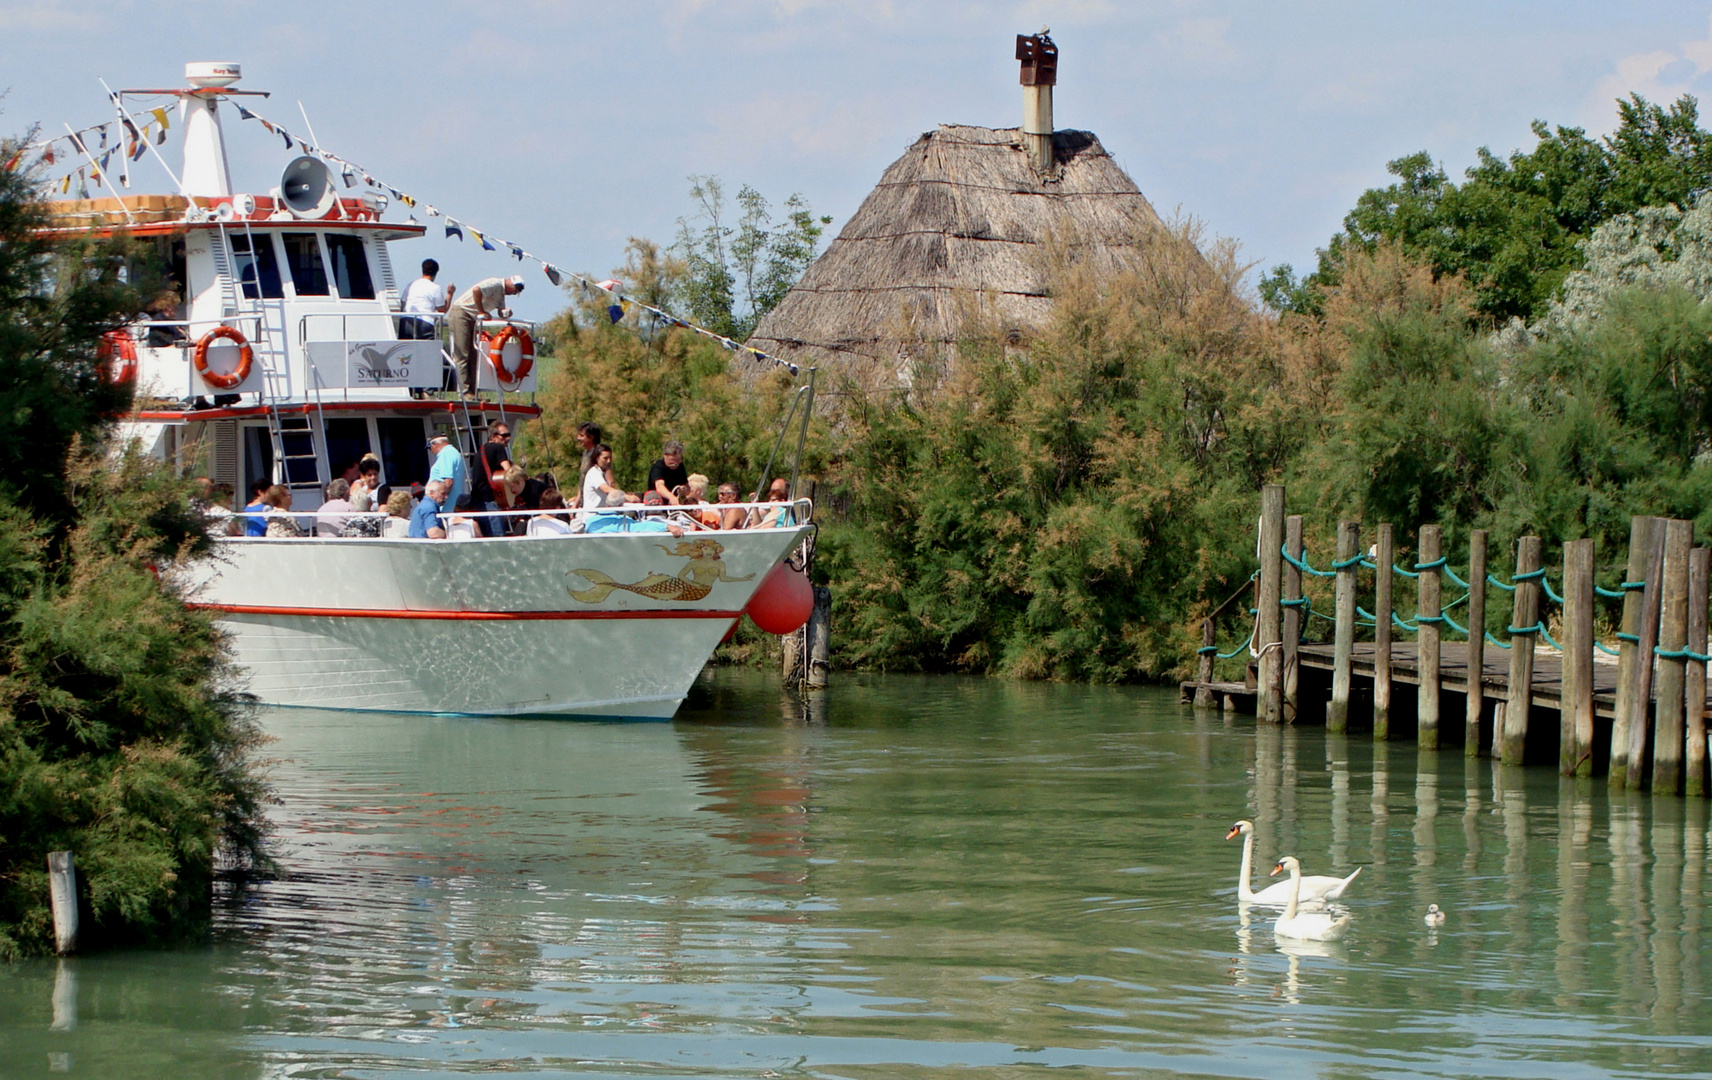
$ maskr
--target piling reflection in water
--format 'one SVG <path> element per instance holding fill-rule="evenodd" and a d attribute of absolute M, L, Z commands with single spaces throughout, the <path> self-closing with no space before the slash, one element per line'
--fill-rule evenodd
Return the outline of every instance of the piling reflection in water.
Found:
<path fill-rule="evenodd" d="M 76 1074 L 145 1076 L 379 1075 L 398 1071 L 929 1077 L 1033 1074 L 1043 1065 L 1100 1075 L 1703 1075 L 1712 1051 L 1704 944 L 1707 830 L 1705 807 L 1394 745 L 1179 710 L 1166 692 L 957 679 L 850 677 L 814 700 L 780 695 L 774 680 L 719 672 L 673 725 L 599 725 L 277 713 L 280 855 L 293 874 L 222 910 L 213 947 L 24 964 L 0 983 L 0 1075 L 38 1072 L 56 1060 Z M 1278 942 L 1271 909 L 1242 910 L 1233 887 L 1241 843 L 1221 838 L 1239 816 L 1255 821 L 1257 886 L 1281 853 L 1299 856 L 1310 874 L 1363 871 L 1346 896 L 1354 927 L 1342 944 Z M 1450 912 L 1442 930 L 1422 924 L 1428 902 Z M 140 1042 L 173 1050 L 125 1057 Z"/>

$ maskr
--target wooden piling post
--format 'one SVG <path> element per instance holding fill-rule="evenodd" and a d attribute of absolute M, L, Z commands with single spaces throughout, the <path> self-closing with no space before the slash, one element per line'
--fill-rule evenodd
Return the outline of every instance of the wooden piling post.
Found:
<path fill-rule="evenodd" d="M 1500 760 L 1507 765 L 1519 765 L 1523 763 L 1531 700 L 1531 687 L 1534 665 L 1534 649 L 1537 632 L 1533 628 L 1539 619 L 1540 586 L 1537 578 L 1527 579 L 1523 576 L 1540 569 L 1541 545 L 1539 537 L 1525 536 L 1518 543 L 1514 577 L 1515 589 L 1510 637 L 1511 645 L 1508 694 L 1501 740 Z"/>
<path fill-rule="evenodd" d="M 1442 536 L 1440 525 L 1422 525 L 1418 539 L 1417 578 L 1417 683 L 1418 747 L 1435 751 L 1439 746 L 1441 671 L 1441 628 L 1439 623 L 1441 596 L 1441 576 L 1439 568 L 1430 566 L 1441 558 Z"/>
<path fill-rule="evenodd" d="M 1339 525 L 1337 548 L 1338 564 L 1334 610 L 1335 614 L 1334 665 L 1331 697 L 1327 711 L 1327 730 L 1335 733 L 1347 731 L 1351 678 L 1353 644 L 1355 632 L 1356 585 L 1359 566 L 1355 561 L 1359 550 L 1360 524 L 1353 521 L 1342 521 Z"/>
<path fill-rule="evenodd" d="M 802 660 L 804 629 L 780 635 L 781 653 L 781 676 L 785 685 L 792 686 L 799 684 L 802 679 Z"/>
<path fill-rule="evenodd" d="M 1699 797 L 1707 794 L 1707 746 L 1705 729 L 1707 668 L 1706 661 L 1690 659 L 1687 669 L 1685 684 L 1685 724 L 1684 795 Z M 1712 575 L 1712 550 L 1697 548 L 1691 552 L 1689 564 L 1687 648 L 1703 656 L 1707 654 L 1709 579 Z"/>
<path fill-rule="evenodd" d="M 1645 586 L 1641 591 L 1642 598 L 1633 684 L 1634 698 L 1631 707 L 1625 782 L 1629 789 L 1639 789 L 1644 782 L 1647 763 L 1646 748 L 1650 732 L 1649 710 L 1653 697 L 1660 612 L 1663 595 L 1663 563 L 1667 528 L 1665 519 L 1654 518 L 1650 529 L 1645 572 Z"/>
<path fill-rule="evenodd" d="M 1298 649 L 1307 617 L 1305 606 L 1298 603 L 1303 597 L 1303 573 L 1288 559 L 1283 565 L 1284 599 L 1291 602 L 1281 611 L 1283 651 L 1283 722 L 1294 724 L 1299 716 L 1299 684 L 1300 662 Z M 1300 515 L 1289 515 L 1285 523 L 1285 545 L 1291 559 L 1301 562 L 1303 555 L 1302 519 Z"/>
<path fill-rule="evenodd" d="M 1685 520 L 1671 520 L 1666 523 L 1658 652 L 1655 736 L 1653 742 L 1652 791 L 1659 794 L 1678 794 L 1681 789 L 1684 730 L 1686 659 L 1683 655 L 1688 638 L 1688 564 L 1692 541 L 1692 524 Z"/>
<path fill-rule="evenodd" d="M 1623 606 L 1618 636 L 1619 646 L 1618 678 L 1615 694 L 1608 782 L 1615 787 L 1626 786 L 1630 720 L 1635 700 L 1635 682 L 1640 670 L 1637 645 L 1643 605 L 1640 589 L 1624 588 Z M 1645 576 L 1654 518 L 1633 515 L 1624 583 L 1638 583 Z"/>
<path fill-rule="evenodd" d="M 66 955 L 76 951 L 79 931 L 76 874 L 74 859 L 70 851 L 48 852 L 47 861 L 49 874 L 50 902 L 55 933 L 56 953 Z"/>
<path fill-rule="evenodd" d="M 806 669 L 805 682 L 810 689 L 823 689 L 829 684 L 829 652 L 831 591 L 824 587 L 814 587 L 813 592 L 813 605 L 809 621 L 805 628 Z"/>
<path fill-rule="evenodd" d="M 1485 620 L 1487 541 L 1487 530 L 1475 530 L 1470 534 L 1468 623 L 1469 632 L 1468 655 L 1468 680 L 1465 707 L 1465 756 L 1478 756 L 1480 749 L 1481 723 L 1484 707 L 1484 689 L 1483 678 L 1485 639 L 1484 632 Z"/>
<path fill-rule="evenodd" d="M 1394 550 L 1393 526 L 1389 523 L 1378 525 L 1375 555 L 1375 648 L 1373 702 L 1374 724 L 1373 737 L 1375 741 L 1386 741 L 1389 737 L 1391 692 L 1392 688 L 1391 645 L 1392 589 Z"/>
<path fill-rule="evenodd" d="M 1216 703 L 1215 696 L 1207 684 L 1211 682 L 1214 672 L 1216 641 L 1215 619 L 1209 617 L 1202 621 L 1202 647 L 1198 657 L 1197 674 L 1197 687 L 1194 698 L 1194 707 L 1199 708 L 1212 708 Z"/>
<path fill-rule="evenodd" d="M 1283 721 L 1283 674 L 1281 606 L 1285 503 L 1285 488 L 1281 485 L 1266 485 L 1262 491 L 1262 510 L 1260 524 L 1260 578 L 1256 606 L 1258 614 L 1255 647 L 1259 654 L 1257 695 L 1259 716 L 1262 722 L 1277 724 Z"/>
<path fill-rule="evenodd" d="M 1560 773 L 1565 776 L 1590 776 L 1594 719 L 1593 686 L 1594 540 L 1583 539 L 1565 543 L 1563 559 L 1563 614 L 1564 650 L 1560 704 Z"/>

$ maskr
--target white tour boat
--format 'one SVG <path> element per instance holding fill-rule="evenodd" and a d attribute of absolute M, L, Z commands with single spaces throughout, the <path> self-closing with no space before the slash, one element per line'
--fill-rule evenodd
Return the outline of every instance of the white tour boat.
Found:
<path fill-rule="evenodd" d="M 428 478 L 428 438 L 444 433 L 472 459 L 495 420 L 516 426 L 540 414 L 517 396 L 535 391 L 526 322 L 485 326 L 506 344 L 481 363 L 478 400 L 441 392 L 450 365 L 439 340 L 408 340 L 399 333 L 400 296 L 390 251 L 393 242 L 423 235 L 423 224 L 382 220 L 387 198 L 375 191 L 343 197 L 326 162 L 305 153 L 286 162 L 280 186 L 267 195 L 233 192 L 221 122 L 221 103 L 241 95 L 236 64 L 190 64 L 187 89 L 123 91 L 116 98 L 175 97 L 183 130 L 183 164 L 177 194 L 54 200 L 55 228 L 85 231 L 128 230 L 183 290 L 171 319 L 158 310 L 110 339 L 114 378 L 135 380 L 136 410 L 121 432 L 189 476 L 205 476 L 244 497 L 250 482 L 264 477 L 293 490 L 292 513 L 312 514 L 338 468 L 372 452 L 381 462 L 383 484 L 404 485 Z M 451 539 L 225 537 L 187 586 L 192 602 L 218 614 L 254 696 L 274 705 L 461 714 L 570 714 L 589 717 L 668 718 L 770 572 L 808 537 L 810 506 L 798 499 L 781 526 L 669 533 L 620 531 Z"/>

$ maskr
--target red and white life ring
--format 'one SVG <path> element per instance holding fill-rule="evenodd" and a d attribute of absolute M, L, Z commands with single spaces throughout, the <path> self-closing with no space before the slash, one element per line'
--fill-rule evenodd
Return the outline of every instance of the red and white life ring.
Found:
<path fill-rule="evenodd" d="M 500 386 L 504 388 L 516 387 L 532 370 L 535 357 L 534 344 L 531 336 L 527 330 L 507 324 L 488 343 L 488 359 L 493 367 Z M 514 338 L 519 342 L 520 354 L 517 368 L 514 373 L 506 367 L 504 356 L 504 346 Z"/>
<path fill-rule="evenodd" d="M 221 390 L 229 390 L 241 384 L 250 374 L 253 361 L 253 349 L 241 333 L 234 328 L 222 325 L 212 328 L 198 340 L 193 353 L 193 364 L 199 376 L 211 387 Z M 228 375 L 210 372 L 207 362 L 207 354 L 210 346 L 216 341 L 222 339 L 232 341 L 240 347 L 240 358 L 237 368 Z"/>
<path fill-rule="evenodd" d="M 138 356 L 135 344 L 129 333 L 123 330 L 115 330 L 103 333 L 97 349 L 98 370 L 106 381 L 116 386 L 135 382 L 138 369 Z"/>

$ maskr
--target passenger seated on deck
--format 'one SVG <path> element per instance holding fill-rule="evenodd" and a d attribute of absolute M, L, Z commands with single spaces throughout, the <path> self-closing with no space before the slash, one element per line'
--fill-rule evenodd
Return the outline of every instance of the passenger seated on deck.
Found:
<path fill-rule="evenodd" d="M 351 485 L 343 479 L 335 479 L 327 486 L 326 493 L 327 498 L 317 514 L 315 532 L 318 537 L 339 537 L 350 519 L 349 514 L 354 508 L 348 497 Z"/>
<path fill-rule="evenodd" d="M 742 528 L 746 524 L 747 512 L 734 504 L 739 502 L 738 485 L 729 481 L 719 485 L 716 505 L 719 515 L 718 528 L 729 530 Z"/>
<path fill-rule="evenodd" d="M 258 479 L 251 482 L 249 487 L 250 500 L 243 508 L 244 536 L 259 537 L 265 535 L 267 523 L 265 517 L 268 507 L 265 497 L 272 483 L 265 479 Z"/>
<path fill-rule="evenodd" d="M 457 497 L 452 514 L 446 524 L 447 539 L 468 540 L 479 538 L 482 534 L 475 518 L 468 516 L 473 506 L 471 498 L 467 493 Z"/>
<path fill-rule="evenodd" d="M 760 509 L 750 510 L 748 527 L 767 528 L 793 524 L 789 503 L 790 495 L 790 483 L 781 476 L 771 481 L 766 502 L 777 504 L 763 513 Z"/>
<path fill-rule="evenodd" d="M 402 489 L 391 492 L 386 501 L 385 510 L 389 516 L 384 521 L 382 535 L 386 538 L 406 538 L 409 534 L 411 510 L 411 499 L 408 491 Z"/>
<path fill-rule="evenodd" d="M 541 497 L 541 508 L 544 512 L 531 517 L 528 522 L 527 535 L 532 536 L 555 535 L 569 535 L 577 531 L 580 522 L 573 523 L 566 520 L 567 514 L 551 512 L 564 509 L 564 499 L 558 489 L 550 488 Z"/>
<path fill-rule="evenodd" d="M 412 511 L 407 535 L 411 538 L 442 539 L 448 535 L 440 522 L 440 515 L 445 501 L 449 495 L 452 485 L 449 479 L 431 480 L 424 490 L 423 496 Z"/>
<path fill-rule="evenodd" d="M 295 516 L 289 513 L 292 501 L 290 489 L 283 485 L 276 485 L 269 486 L 263 499 L 267 506 L 265 536 L 272 538 L 291 538 L 307 536 L 306 531 Z"/>

